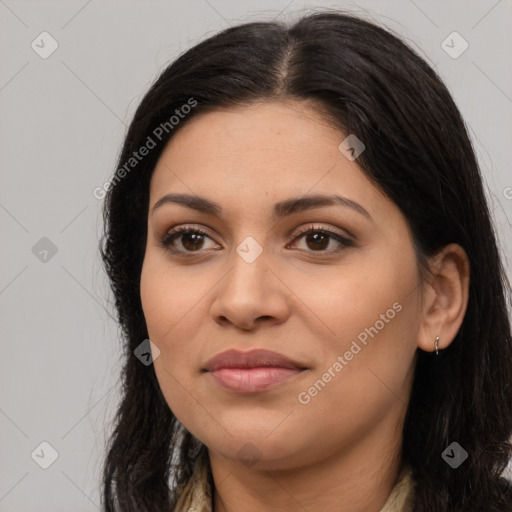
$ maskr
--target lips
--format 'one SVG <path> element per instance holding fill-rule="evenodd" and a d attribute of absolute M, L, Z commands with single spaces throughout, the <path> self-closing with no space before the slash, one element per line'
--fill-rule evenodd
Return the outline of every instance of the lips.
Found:
<path fill-rule="evenodd" d="M 307 369 L 304 365 L 279 353 L 261 349 L 256 349 L 248 352 L 242 352 L 235 350 L 229 350 L 220 354 L 209 360 L 204 369 L 219 384 L 224 388 L 239 393 L 254 393 L 264 391 L 293 378 Z"/>
<path fill-rule="evenodd" d="M 225 368 L 233 368 L 246 369 L 264 367 L 271 367 L 295 369 L 306 369 L 303 365 L 281 354 L 271 351 L 261 349 L 257 349 L 247 352 L 241 352 L 233 349 L 221 353 L 209 360 L 204 368 L 206 371 L 213 372 Z"/>

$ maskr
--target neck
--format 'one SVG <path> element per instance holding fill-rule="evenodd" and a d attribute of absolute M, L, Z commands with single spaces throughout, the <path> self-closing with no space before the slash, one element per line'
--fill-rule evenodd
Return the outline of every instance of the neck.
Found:
<path fill-rule="evenodd" d="M 246 512 L 289 511 L 306 510 L 310 512 L 324 512 L 329 509 L 341 512 L 380 512 L 396 483 L 401 468 L 400 453 L 402 438 L 396 434 L 402 431 L 403 417 L 397 422 L 396 416 L 390 415 L 363 437 L 325 458 L 314 460 L 309 464 L 297 467 L 296 464 L 288 469 L 264 470 L 246 466 L 223 457 L 209 449 L 210 462 L 215 486 L 213 492 L 213 512 L 232 512 L 242 510 Z"/>

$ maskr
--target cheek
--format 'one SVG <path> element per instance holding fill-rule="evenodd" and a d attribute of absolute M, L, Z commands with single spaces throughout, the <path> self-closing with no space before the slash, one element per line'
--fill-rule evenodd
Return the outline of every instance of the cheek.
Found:
<path fill-rule="evenodd" d="M 338 351 L 348 350 L 351 341 L 359 335 L 362 342 L 371 336 L 367 330 L 376 335 L 375 327 L 379 333 L 390 330 L 391 324 L 395 330 L 405 315 L 402 311 L 405 304 L 409 304 L 414 294 L 415 278 L 413 264 L 409 262 L 398 262 L 387 255 L 383 257 L 377 254 L 360 256 L 345 260 L 344 264 L 326 269 L 316 269 L 312 272 L 298 272 L 297 269 L 287 275 L 283 274 L 283 280 L 290 284 L 292 290 L 298 290 L 295 304 L 298 309 L 305 308 L 303 318 L 309 317 L 312 323 L 310 329 L 315 330 L 317 335 L 323 333 L 329 341 L 325 346 Z"/>
<path fill-rule="evenodd" d="M 193 377 L 191 370 L 197 363 L 188 341 L 193 342 L 194 331 L 193 326 L 198 324 L 194 315 L 203 314 L 196 286 L 188 286 L 180 277 L 180 273 L 173 271 L 172 266 L 156 255 L 147 252 L 141 273 L 140 288 L 141 301 L 149 338 L 160 349 L 160 356 L 153 361 L 156 376 L 163 395 L 169 407 L 180 422 L 190 424 L 190 411 L 194 411 L 197 405 L 192 398 Z"/>
<path fill-rule="evenodd" d="M 161 343 L 166 344 L 168 340 L 172 340 L 175 336 L 175 331 L 189 325 L 193 316 L 201 309 L 201 300 L 208 293 L 209 287 L 205 280 L 194 279 L 193 275 L 186 271 L 176 270 L 173 264 L 166 260 L 165 257 L 150 252 L 146 256 L 142 269 L 140 283 L 140 291 L 142 307 L 148 328 L 148 333 Z"/>
<path fill-rule="evenodd" d="M 382 301 L 364 302 L 368 309 L 359 309 L 352 304 L 349 312 L 342 304 L 332 306 L 339 314 L 331 319 L 336 333 L 311 377 L 297 392 L 294 418 L 301 417 L 301 423 L 309 426 L 304 434 L 316 440 L 315 450 L 328 452 L 335 437 L 341 444 L 350 445 L 376 425 L 393 410 L 397 410 L 405 406 L 412 381 L 416 348 L 415 339 L 417 311 L 413 303 L 391 302 L 382 297 Z M 380 317 L 381 312 L 386 320 Z M 332 435 L 326 436 L 326 431 Z"/>
<path fill-rule="evenodd" d="M 149 338 L 160 349 L 160 355 L 155 361 L 155 370 L 162 390 L 172 390 L 177 387 L 172 377 L 181 378 L 179 374 L 180 367 L 187 367 L 190 363 L 190 343 L 185 343 L 187 339 L 192 340 L 192 335 L 187 330 L 193 311 L 193 306 L 197 301 L 195 295 L 190 287 L 179 285 L 168 263 L 164 264 L 155 256 L 147 253 L 141 273 L 140 288 L 141 302 Z M 176 361 L 181 362 L 181 365 L 173 366 Z"/>
<path fill-rule="evenodd" d="M 373 404 L 378 408 L 389 399 L 394 400 L 393 390 L 402 390 L 409 374 L 416 347 L 420 319 L 419 290 L 416 285 L 417 271 L 413 255 L 405 250 L 400 257 L 392 252 L 385 254 L 371 254 L 333 270 L 332 275 L 313 279 L 307 275 L 299 279 L 316 284 L 314 288 L 308 288 L 307 305 L 322 322 L 315 321 L 327 335 L 318 346 L 318 365 L 308 384 L 313 387 L 310 394 L 306 386 L 304 400 L 316 401 L 315 407 L 328 409 L 333 402 L 342 404 L 349 410 L 357 410 L 360 404 Z"/>

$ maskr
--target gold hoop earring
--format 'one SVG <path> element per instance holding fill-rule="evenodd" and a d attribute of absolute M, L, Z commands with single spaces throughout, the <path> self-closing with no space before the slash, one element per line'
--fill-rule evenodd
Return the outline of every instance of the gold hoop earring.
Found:
<path fill-rule="evenodd" d="M 435 346 L 436 357 L 438 354 L 438 348 L 439 336 L 437 336 L 434 342 Z"/>

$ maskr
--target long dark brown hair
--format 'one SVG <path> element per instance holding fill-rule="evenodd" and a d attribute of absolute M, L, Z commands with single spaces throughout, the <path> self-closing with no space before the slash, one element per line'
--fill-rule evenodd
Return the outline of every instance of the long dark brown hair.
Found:
<path fill-rule="evenodd" d="M 181 488 L 190 476 L 198 442 L 177 420 L 162 395 L 153 366 L 141 364 L 133 350 L 149 336 L 141 306 L 139 284 L 146 243 L 150 176 L 167 141 L 196 114 L 217 108 L 244 105 L 256 100 L 312 99 L 323 105 L 325 117 L 346 134 L 355 134 L 367 147 L 357 160 L 363 172 L 398 206 L 409 223 L 420 264 L 448 243 L 459 243 L 468 254 L 471 270 L 469 301 L 463 323 L 454 341 L 437 356 L 420 350 L 403 431 L 402 460 L 411 466 L 416 484 L 414 512 L 512 511 L 512 489 L 502 474 L 511 458 L 512 410 L 512 338 L 507 309 L 510 305 L 510 288 L 505 277 L 479 169 L 465 124 L 446 87 L 432 68 L 408 46 L 389 31 L 360 18 L 336 10 L 305 15 L 291 26 L 276 22 L 245 23 L 225 30 L 186 51 L 163 71 L 142 100 L 129 127 L 115 173 L 106 192 L 103 211 L 104 232 L 99 248 L 112 287 L 125 350 L 122 378 L 122 394 L 104 465 L 102 500 L 104 511 L 173 511 Z M 455 440 L 470 456 L 456 469 L 452 469 L 440 455 Z M 149 136 L 156 145 L 132 167 L 125 166 L 136 151 L 148 144 Z M 169 119 L 178 109 L 181 115 L 178 123 Z"/>

